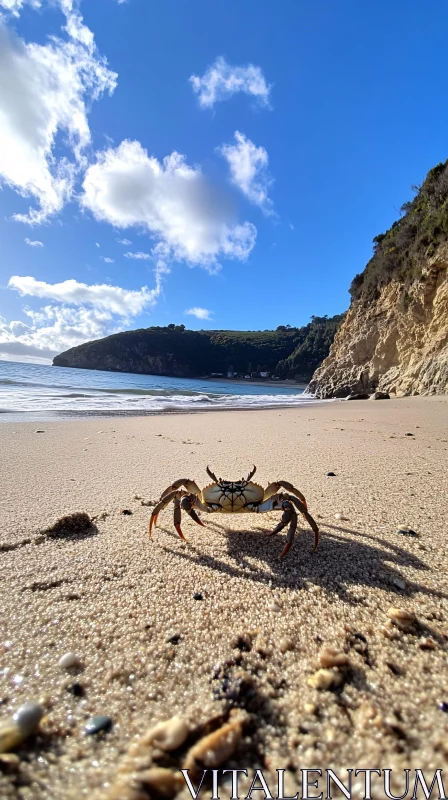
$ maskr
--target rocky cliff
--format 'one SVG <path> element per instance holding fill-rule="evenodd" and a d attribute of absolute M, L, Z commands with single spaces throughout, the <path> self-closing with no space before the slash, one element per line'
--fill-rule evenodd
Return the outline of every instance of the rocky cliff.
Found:
<path fill-rule="evenodd" d="M 398 394 L 448 393 L 448 247 L 444 247 L 436 256 L 430 259 L 419 280 L 414 281 L 407 289 L 400 282 L 392 282 L 382 288 L 376 301 L 371 303 L 353 302 L 342 325 L 336 335 L 328 357 L 315 373 L 308 390 L 320 398 L 343 397 L 354 392 L 372 392 L 377 389 Z"/>
<path fill-rule="evenodd" d="M 352 303 L 342 324 L 336 334 L 328 356 L 315 373 L 308 387 L 310 392 L 321 398 L 344 397 L 352 393 L 369 393 L 378 390 L 400 395 L 448 393 L 448 168 L 446 163 L 431 171 L 413 201 L 403 206 L 404 216 L 386 233 L 375 238 L 375 254 L 363 273 L 355 277 L 351 287 Z"/>

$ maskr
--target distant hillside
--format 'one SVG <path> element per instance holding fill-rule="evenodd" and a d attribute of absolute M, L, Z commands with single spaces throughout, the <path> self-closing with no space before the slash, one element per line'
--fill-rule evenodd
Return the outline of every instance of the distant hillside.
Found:
<path fill-rule="evenodd" d="M 280 325 L 276 330 L 254 331 L 189 331 L 182 325 L 170 325 L 166 327 L 153 327 L 120 333 L 75 347 L 55 357 L 52 364 L 59 366 L 184 377 L 195 377 L 232 371 L 241 375 L 265 371 L 283 378 L 301 378 L 308 381 L 315 369 L 328 354 L 333 337 L 342 315 L 331 318 L 313 318 L 309 324 L 301 328 Z"/>

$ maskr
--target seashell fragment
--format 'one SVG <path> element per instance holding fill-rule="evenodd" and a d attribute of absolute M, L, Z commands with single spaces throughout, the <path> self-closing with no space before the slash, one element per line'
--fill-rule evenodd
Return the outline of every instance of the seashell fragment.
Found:
<path fill-rule="evenodd" d="M 330 647 L 324 647 L 319 654 L 319 659 L 320 665 L 324 668 L 341 667 L 348 666 L 350 662 L 347 654 Z"/>
<path fill-rule="evenodd" d="M 141 741 L 145 744 L 152 744 L 167 752 L 174 751 L 182 745 L 188 736 L 189 730 L 184 720 L 179 717 L 172 717 L 171 719 L 159 723 L 152 728 L 142 737 Z"/>
<path fill-rule="evenodd" d="M 191 770 L 193 774 L 203 769 L 219 767 L 222 764 L 234 753 L 242 737 L 242 722 L 238 719 L 224 725 L 216 731 L 200 739 L 189 751 L 186 756 L 184 764 L 184 769 Z"/>
<path fill-rule="evenodd" d="M 396 607 L 388 608 L 387 615 L 392 622 L 398 627 L 403 630 L 410 628 L 417 621 L 414 613 L 402 608 Z"/>

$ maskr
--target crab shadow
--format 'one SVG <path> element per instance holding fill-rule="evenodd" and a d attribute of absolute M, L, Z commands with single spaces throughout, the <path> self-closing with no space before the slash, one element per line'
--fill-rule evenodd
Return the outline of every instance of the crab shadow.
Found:
<path fill-rule="evenodd" d="M 216 529 L 226 541 L 228 559 L 224 560 L 213 554 L 205 553 L 197 536 L 189 537 L 188 545 L 174 548 L 161 544 L 162 549 L 188 562 L 204 566 L 232 577 L 240 577 L 246 580 L 270 585 L 275 588 L 301 588 L 304 581 L 318 585 L 349 603 L 358 605 L 364 602 L 355 588 L 362 586 L 373 587 L 395 593 L 399 596 L 411 596 L 418 592 L 433 597 L 448 599 L 448 594 L 404 577 L 399 569 L 407 567 L 423 572 L 430 572 L 430 567 L 413 552 L 382 538 L 346 527 L 328 524 L 322 527 L 318 552 L 312 553 L 313 533 L 304 529 L 298 531 L 293 548 L 285 559 L 279 559 L 286 539 L 282 536 L 267 536 L 266 527 L 237 531 L 216 522 L 207 521 L 207 526 Z M 168 529 L 160 528 L 166 533 L 173 535 Z M 396 584 L 403 581 L 405 589 Z"/>

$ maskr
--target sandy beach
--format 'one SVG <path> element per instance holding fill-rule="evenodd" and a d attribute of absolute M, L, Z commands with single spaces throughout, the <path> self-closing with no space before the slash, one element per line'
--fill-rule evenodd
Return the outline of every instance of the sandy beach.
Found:
<path fill-rule="evenodd" d="M 47 711 L 39 734 L 16 751 L 20 760 L 1 767 L 0 798 L 92 798 L 111 789 L 121 759 L 133 741 L 158 721 L 180 715 L 192 730 L 233 706 L 246 713 L 243 738 L 225 767 L 263 767 L 267 776 L 286 768 L 285 786 L 293 789 L 301 768 L 334 768 L 343 780 L 348 768 L 390 768 L 398 772 L 397 794 L 403 794 L 403 768 L 433 771 L 446 765 L 448 756 L 448 715 L 439 706 L 448 702 L 448 559 L 446 546 L 448 426 L 448 397 L 428 397 L 384 401 L 338 402 L 293 409 L 204 413 L 0 425 L 0 562 L 1 566 L 0 719 L 8 719 L 21 702 L 40 701 Z M 283 478 L 300 488 L 321 530 L 320 548 L 312 554 L 313 534 L 301 521 L 293 550 L 281 561 L 285 535 L 265 536 L 278 523 L 281 514 L 208 516 L 202 529 L 186 517 L 182 525 L 189 544 L 181 542 L 173 527 L 171 507 L 162 513 L 152 541 L 146 535 L 151 509 L 141 503 L 155 500 L 172 481 L 185 476 L 207 485 L 206 464 L 221 477 L 238 480 L 256 463 L 259 484 Z M 322 648 L 332 647 L 348 655 L 338 687 L 315 689 L 308 681 L 322 665 Z M 93 528 L 82 536 L 50 538 L 41 532 L 63 515 L 83 510 L 96 519 Z M 113 730 L 103 735 L 85 737 L 83 729 L 90 717 L 102 714 L 112 717 Z M 387 619 L 391 606 L 415 613 L 416 623 L 400 626 Z M 70 673 L 57 663 L 65 652 L 75 652 L 82 665 Z M 413 529 L 415 536 L 396 533 L 403 526 Z M 80 696 L 73 696 L 73 682 L 80 684 Z"/>

